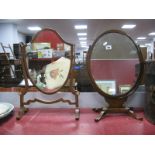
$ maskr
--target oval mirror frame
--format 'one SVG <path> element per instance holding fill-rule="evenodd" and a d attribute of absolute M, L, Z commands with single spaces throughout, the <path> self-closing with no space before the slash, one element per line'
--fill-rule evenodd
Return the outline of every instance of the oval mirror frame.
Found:
<path fill-rule="evenodd" d="M 138 47 L 131 37 L 126 34 L 125 32 L 118 30 L 109 30 L 105 32 L 98 36 L 93 43 L 92 46 L 89 47 L 87 58 L 87 63 L 88 73 L 90 77 L 92 84 L 96 91 L 103 96 L 108 99 L 108 98 L 111 99 L 119 99 L 126 98 L 130 95 L 135 92 L 136 88 L 137 88 L 141 81 L 144 69 L 144 63 L 140 48 Z M 91 58 L 94 47 L 99 40 L 101 38 L 105 35 L 109 34 L 111 33 L 116 33 L 122 35 L 126 37 L 132 42 L 135 47 L 137 51 L 138 59 L 139 57 L 139 62 L 140 66 L 139 73 L 134 84 L 129 91 L 126 92 L 122 94 L 118 95 L 111 95 L 101 90 L 97 85 L 93 76 L 91 72 Z"/>
<path fill-rule="evenodd" d="M 59 39 L 60 40 L 64 43 L 68 45 L 69 45 L 71 50 L 70 51 L 69 60 L 70 58 L 70 66 L 68 74 L 62 85 L 55 90 L 53 91 L 45 91 L 40 88 L 37 86 L 36 85 L 34 81 L 31 77 L 29 71 L 27 60 L 26 48 L 27 46 L 24 47 L 24 67 L 26 71 L 27 76 L 30 80 L 35 88 L 36 88 L 41 92 L 45 94 L 53 94 L 57 92 L 62 88 L 63 88 L 67 81 L 68 81 L 70 74 L 71 76 L 71 71 L 73 64 L 73 50 L 74 50 L 73 46 L 74 48 L 73 44 L 67 42 L 63 40 L 63 38 L 54 30 L 50 28 L 45 28 L 43 29 L 34 35 L 31 42 L 29 43 L 33 44 L 31 43 L 35 43 L 36 38 L 42 33 L 45 31 L 49 31 L 55 34 Z"/>

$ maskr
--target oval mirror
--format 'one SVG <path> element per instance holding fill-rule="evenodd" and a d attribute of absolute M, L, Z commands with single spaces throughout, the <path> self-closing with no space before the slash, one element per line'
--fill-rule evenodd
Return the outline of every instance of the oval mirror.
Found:
<path fill-rule="evenodd" d="M 128 96 L 132 94 L 136 89 L 141 81 L 144 67 L 142 55 L 140 49 L 129 36 L 125 33 L 121 31 L 117 30 L 111 30 L 105 32 L 98 37 L 90 48 L 88 54 L 88 71 L 93 85 L 99 93 L 105 97 L 105 100 L 108 104 L 102 108 L 94 109 L 97 112 L 101 113 L 96 117 L 95 121 L 97 122 L 105 116 L 105 114 L 109 112 L 126 113 L 136 119 L 142 120 L 142 118 L 137 117 L 133 111 L 131 107 L 127 107 L 124 103 L 126 102 Z M 140 69 L 138 75 L 136 75 L 135 67 L 139 63 Z"/>
<path fill-rule="evenodd" d="M 132 39 L 127 35 L 124 32 L 116 30 L 110 30 L 100 35 L 94 42 L 89 52 L 89 73 L 95 88 L 97 89 L 99 93 L 107 97 L 111 97 L 113 98 L 118 97 L 122 97 L 127 95 L 131 93 L 138 84 L 139 81 L 141 76 L 142 68 L 139 70 L 141 70 L 138 76 L 135 76 L 135 65 L 140 63 L 142 62 L 142 58 L 141 53 L 139 49 Z"/>
<path fill-rule="evenodd" d="M 53 93 L 57 92 L 61 87 L 63 87 L 67 80 L 71 69 L 72 59 L 73 45 L 68 43 L 63 40 L 57 32 L 51 29 L 44 29 L 40 31 L 33 37 L 31 42 L 27 45 L 26 50 L 26 57 L 25 61 L 28 75 L 33 85 L 37 87 L 38 89 L 44 93 L 50 94 Z"/>

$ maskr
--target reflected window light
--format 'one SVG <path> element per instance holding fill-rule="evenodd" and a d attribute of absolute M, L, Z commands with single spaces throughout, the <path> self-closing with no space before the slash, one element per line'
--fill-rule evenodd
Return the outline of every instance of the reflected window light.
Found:
<path fill-rule="evenodd" d="M 145 40 L 147 38 L 145 37 L 139 37 L 136 39 L 141 40 Z"/>
<path fill-rule="evenodd" d="M 155 34 L 155 32 L 152 32 L 147 35 L 151 36 L 154 36 Z"/>
<path fill-rule="evenodd" d="M 33 27 L 29 27 L 27 28 L 31 31 L 37 31 L 41 30 L 41 27 L 35 26 Z"/>
<path fill-rule="evenodd" d="M 78 36 L 87 36 L 87 33 L 77 33 Z"/>
<path fill-rule="evenodd" d="M 107 50 L 112 50 L 112 45 L 106 45 L 105 48 Z"/>
<path fill-rule="evenodd" d="M 136 27 L 136 25 L 134 24 L 126 24 L 121 27 L 123 29 L 132 29 Z"/>
<path fill-rule="evenodd" d="M 74 28 L 77 29 L 87 29 L 87 25 L 75 25 Z"/>
<path fill-rule="evenodd" d="M 146 47 L 146 45 L 140 45 L 140 47 Z"/>
<path fill-rule="evenodd" d="M 151 46 L 151 44 L 149 43 L 145 43 L 146 46 Z"/>
<path fill-rule="evenodd" d="M 87 40 L 87 38 L 86 37 L 82 37 L 78 39 L 81 41 Z"/>
<path fill-rule="evenodd" d="M 85 41 L 81 41 L 80 44 L 87 44 L 87 42 Z"/>
<path fill-rule="evenodd" d="M 107 44 L 107 42 L 105 42 L 104 41 L 103 46 L 106 46 Z"/>

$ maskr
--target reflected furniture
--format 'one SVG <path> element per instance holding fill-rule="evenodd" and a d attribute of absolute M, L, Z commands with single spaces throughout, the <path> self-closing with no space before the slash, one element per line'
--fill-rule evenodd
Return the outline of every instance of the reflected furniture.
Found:
<path fill-rule="evenodd" d="M 104 107 L 97 109 L 96 108 L 93 110 L 100 113 L 94 121 L 100 121 L 107 113 L 112 112 L 118 113 L 122 112 L 128 114 L 136 119 L 142 120 L 142 118 L 137 117 L 133 110 L 125 105 L 126 102 L 129 95 L 133 94 L 141 81 L 144 67 L 142 55 L 140 49 L 134 42 L 131 37 L 128 36 L 125 32 L 118 30 L 110 30 L 103 33 L 98 37 L 95 40 L 90 48 L 89 48 L 87 60 L 87 65 L 89 74 L 92 84 L 97 92 L 104 97 L 107 103 L 107 107 Z M 140 70 L 137 76 L 135 76 L 135 65 L 139 63 Z"/>
<path fill-rule="evenodd" d="M 10 45 L 5 46 L 3 43 L 0 43 L 0 45 L 3 51 L 1 51 L 0 56 L 0 86 L 5 87 L 13 86 L 18 84 L 21 80 L 23 78 L 22 75 L 22 69 L 20 61 L 21 60 L 14 55 L 14 51 L 12 49 Z"/>
<path fill-rule="evenodd" d="M 13 113 L 14 109 L 14 106 L 12 104 L 5 102 L 0 102 L 0 120 L 4 118 Z"/>
<path fill-rule="evenodd" d="M 143 64 L 145 64 L 144 77 L 144 81 L 146 93 L 146 104 L 144 106 L 144 114 L 146 119 L 150 122 L 154 124 L 155 124 L 155 61 L 147 61 Z"/>
<path fill-rule="evenodd" d="M 70 104 L 75 106 L 75 119 L 78 120 L 80 112 L 79 108 L 78 97 L 79 93 L 74 86 L 74 73 L 72 69 L 73 68 L 74 58 L 74 46 L 71 44 L 64 41 L 58 33 L 54 30 L 47 28 L 45 28 L 37 33 L 32 39 L 32 41 L 26 45 L 22 46 L 22 55 L 21 60 L 22 64 L 25 83 L 25 87 L 21 88 L 20 99 L 20 109 L 17 116 L 17 119 L 20 119 L 28 110 L 28 108 L 24 106 L 31 104 L 29 103 L 37 102 L 47 104 L 51 104 L 59 102 L 62 102 Z M 51 96 L 58 92 L 62 91 L 65 86 L 67 86 L 68 92 L 72 93 L 74 100 L 65 99 L 62 97 L 49 101 L 42 100 L 37 98 L 24 101 L 24 97 L 29 90 L 30 89 L 29 80 L 35 88 L 39 91 L 44 94 L 51 95 Z"/>

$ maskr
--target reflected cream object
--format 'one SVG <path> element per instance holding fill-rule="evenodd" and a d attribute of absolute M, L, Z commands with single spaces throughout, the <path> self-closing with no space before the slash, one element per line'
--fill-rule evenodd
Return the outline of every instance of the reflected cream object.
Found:
<path fill-rule="evenodd" d="M 8 111 L 8 109 L 9 109 L 7 105 L 3 104 L 0 104 L 0 115 Z"/>
<path fill-rule="evenodd" d="M 49 89 L 53 89 L 61 87 L 64 83 L 67 78 L 70 68 L 70 63 L 71 63 L 69 59 L 67 58 L 62 57 L 56 61 L 53 62 L 47 65 L 46 64 L 45 75 L 46 87 Z"/>

